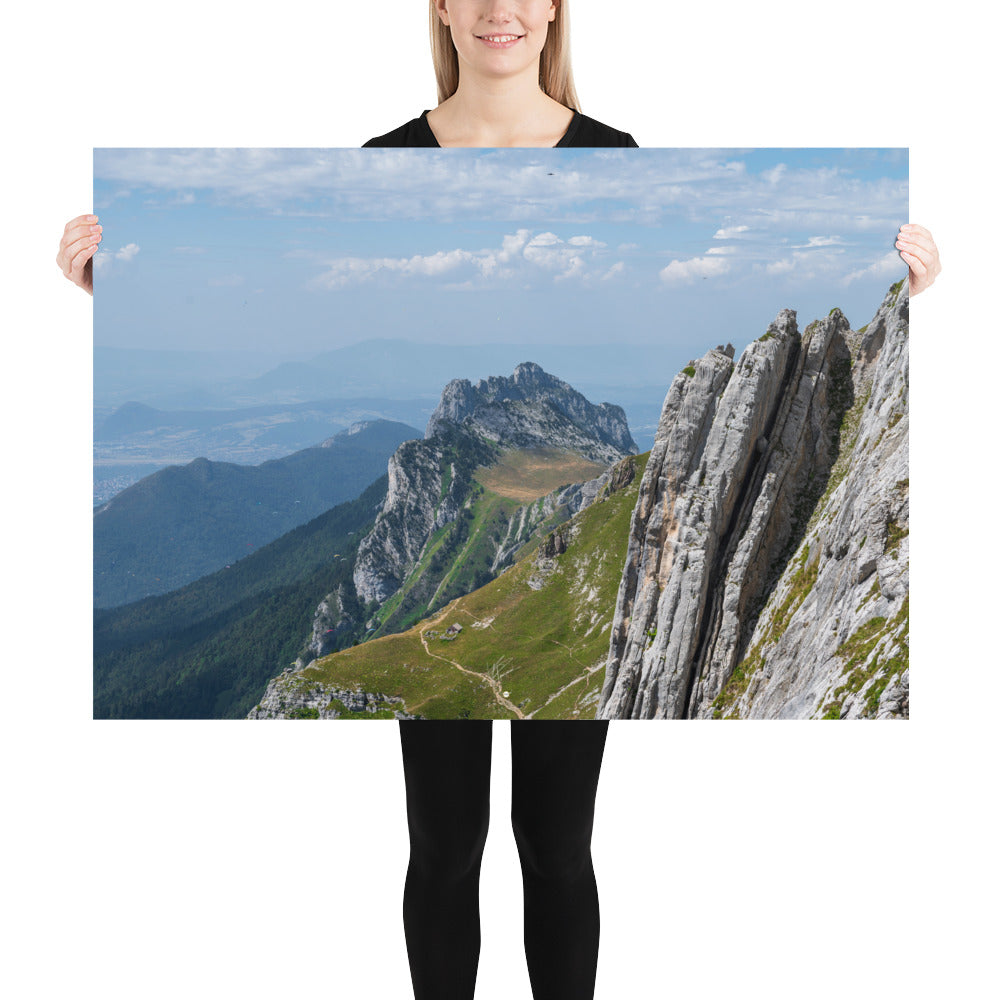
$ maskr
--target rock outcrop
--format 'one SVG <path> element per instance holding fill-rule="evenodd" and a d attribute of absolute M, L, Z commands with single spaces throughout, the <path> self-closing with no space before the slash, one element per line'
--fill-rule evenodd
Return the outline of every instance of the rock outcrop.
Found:
<path fill-rule="evenodd" d="M 891 288 L 871 324 L 854 333 L 839 309 L 799 334 L 794 311 L 784 310 L 734 366 L 731 348 L 712 350 L 677 376 L 669 389 L 632 520 L 627 558 L 620 586 L 598 718 L 908 717 L 908 291 L 904 282 Z"/>
<path fill-rule="evenodd" d="M 637 451 L 621 407 L 610 403 L 593 404 L 568 384 L 544 371 L 538 364 L 528 362 L 517 365 L 511 377 L 491 376 L 474 386 L 466 379 L 453 380 L 445 387 L 440 403 L 429 419 L 425 437 L 431 439 L 445 423 L 461 426 L 483 438 L 506 447 L 525 448 L 538 447 L 566 449 L 607 465 Z"/>
<path fill-rule="evenodd" d="M 402 710 L 402 697 L 326 686 L 304 678 L 298 669 L 290 668 L 269 682 L 263 698 L 246 717 L 250 720 L 295 719 L 338 719 L 348 715 L 381 718 L 412 719 L 417 717 Z"/>
<path fill-rule="evenodd" d="M 350 636 L 359 623 L 354 617 L 348 607 L 348 586 L 341 584 L 337 590 L 326 595 L 314 612 L 312 631 L 303 651 L 298 658 L 296 666 L 302 666 L 337 649 L 345 637 Z"/>
<path fill-rule="evenodd" d="M 492 376 L 474 386 L 466 380 L 453 380 L 444 389 L 440 403 L 429 420 L 424 440 L 403 443 L 389 461 L 389 493 L 371 532 L 361 541 L 354 571 L 355 589 L 362 602 L 381 604 L 394 594 L 417 564 L 432 533 L 459 518 L 474 488 L 472 474 L 477 466 L 492 464 L 504 449 L 541 447 L 566 449 L 608 466 L 637 451 L 622 408 L 606 402 L 596 406 L 567 384 L 543 371 L 537 364 L 519 364 L 511 377 Z M 574 514 L 604 484 L 579 484 L 525 508 L 512 519 L 505 538 L 500 541 L 492 567 L 494 572 L 504 565 L 559 503 Z"/>

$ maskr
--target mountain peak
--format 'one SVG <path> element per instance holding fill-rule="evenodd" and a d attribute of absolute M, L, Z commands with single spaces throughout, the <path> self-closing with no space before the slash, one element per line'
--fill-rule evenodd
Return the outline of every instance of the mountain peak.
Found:
<path fill-rule="evenodd" d="M 518 364 L 515 369 L 513 375 L 513 380 L 515 384 L 526 382 L 539 381 L 539 375 L 553 381 L 552 376 L 548 376 L 538 363 L 528 361 Z"/>
<path fill-rule="evenodd" d="M 446 385 L 439 404 L 428 421 L 424 439 L 434 438 L 448 424 L 462 427 L 502 447 L 563 447 L 608 464 L 638 451 L 621 407 L 609 403 L 593 404 L 570 385 L 530 361 L 517 365 L 511 376 L 492 375 L 473 386 L 468 379 L 456 379 Z"/>

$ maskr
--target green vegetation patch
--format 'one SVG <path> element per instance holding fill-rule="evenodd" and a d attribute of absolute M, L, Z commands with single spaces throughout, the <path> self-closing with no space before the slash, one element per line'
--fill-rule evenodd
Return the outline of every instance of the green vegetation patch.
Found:
<path fill-rule="evenodd" d="M 891 519 L 887 525 L 887 537 L 885 549 L 885 554 L 893 555 L 897 553 L 902 539 L 908 536 L 909 528 L 902 528 L 895 519 Z"/>
<path fill-rule="evenodd" d="M 810 547 L 806 543 L 797 561 L 797 568 L 790 582 L 788 591 L 783 601 L 772 617 L 766 633 L 745 658 L 739 662 L 712 703 L 714 718 L 738 718 L 738 714 L 730 711 L 732 707 L 747 690 L 751 677 L 765 662 L 763 651 L 766 647 L 775 644 L 784 632 L 791 618 L 807 597 L 817 578 L 819 561 L 818 557 L 809 563 Z"/>
<path fill-rule="evenodd" d="M 319 719 L 320 715 L 318 709 L 314 707 L 299 706 L 286 712 L 286 718 L 291 719 Z"/>
<path fill-rule="evenodd" d="M 769 641 L 776 642 L 784 632 L 792 616 L 803 602 L 815 583 L 818 573 L 819 557 L 809 563 L 810 546 L 806 543 L 798 560 L 798 567 L 791 580 L 788 592 L 784 600 L 772 618 L 768 633 Z"/>
<path fill-rule="evenodd" d="M 834 690 L 834 697 L 839 703 L 846 694 L 859 692 L 870 684 L 866 692 L 864 716 L 877 713 L 880 697 L 891 680 L 908 666 L 908 640 L 909 617 L 907 595 L 897 613 L 889 620 L 881 616 L 873 618 L 859 627 L 857 631 L 836 650 L 836 655 L 844 660 L 845 682 Z M 900 647 L 891 656 L 884 658 L 884 651 L 894 646 Z"/>
<path fill-rule="evenodd" d="M 871 587 L 866 595 L 856 607 L 855 612 L 859 612 L 861 609 L 868 601 L 881 595 L 880 582 L 877 573 L 876 573 Z"/>
<path fill-rule="evenodd" d="M 766 640 L 761 640 L 744 659 L 738 663 L 717 697 L 713 701 L 713 718 L 718 719 L 724 718 L 739 719 L 739 712 L 731 710 L 736 701 L 746 692 L 751 678 L 766 662 L 761 652 Z"/>

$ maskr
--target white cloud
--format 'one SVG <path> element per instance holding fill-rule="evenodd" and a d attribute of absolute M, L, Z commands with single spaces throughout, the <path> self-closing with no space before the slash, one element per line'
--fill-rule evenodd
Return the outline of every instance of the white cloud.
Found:
<path fill-rule="evenodd" d="M 482 279 L 506 280 L 527 266 L 554 272 L 554 280 L 582 277 L 589 273 L 588 264 L 597 257 L 605 244 L 589 236 L 577 236 L 565 241 L 556 234 L 548 231 L 532 235 L 528 228 L 503 236 L 500 248 L 473 250 L 459 248 L 406 258 L 371 258 L 345 257 L 329 262 L 326 271 L 314 281 L 318 286 L 332 289 L 371 279 L 380 274 L 395 274 L 403 277 L 434 278 L 465 269 Z M 455 285 L 463 283 L 461 277 L 456 276 Z"/>
<path fill-rule="evenodd" d="M 719 228 L 712 239 L 731 239 L 736 238 L 741 234 L 749 231 L 748 225 L 737 225 L 739 226 Z"/>
<path fill-rule="evenodd" d="M 762 179 L 769 184 L 774 185 L 778 183 L 783 177 L 787 171 L 787 165 L 783 163 L 779 163 L 774 167 L 761 173 Z"/>
<path fill-rule="evenodd" d="M 790 258 L 785 258 L 768 263 L 765 268 L 765 272 L 769 275 L 774 276 L 778 276 L 789 273 L 795 269 L 796 263 L 794 259 Z"/>
<path fill-rule="evenodd" d="M 706 256 L 690 259 L 686 261 L 674 260 L 660 271 L 660 278 L 670 284 L 685 284 L 690 283 L 699 278 L 711 278 L 720 276 L 729 271 L 729 265 L 726 261 Z"/>
<path fill-rule="evenodd" d="M 887 253 L 873 262 L 869 266 L 853 271 L 844 277 L 843 282 L 845 286 L 858 279 L 871 278 L 877 278 L 884 279 L 890 277 L 897 277 L 908 272 L 908 268 L 896 250 Z"/>
<path fill-rule="evenodd" d="M 93 266 L 96 271 L 105 275 L 109 273 L 119 265 L 131 261 L 139 253 L 140 247 L 134 243 L 129 243 L 115 251 L 101 250 L 93 257 Z"/>
<path fill-rule="evenodd" d="M 806 244 L 801 244 L 796 246 L 797 249 L 805 248 L 835 246 L 843 246 L 847 245 L 845 241 L 839 237 L 835 236 L 822 237 L 820 236 L 811 236 Z"/>
<path fill-rule="evenodd" d="M 627 156 L 620 150 L 580 152 L 570 167 L 546 151 L 500 150 L 327 149 L 120 149 L 95 152 L 95 181 L 129 187 L 136 197 L 158 192 L 172 198 L 195 192 L 199 202 L 253 205 L 269 213 L 321 215 L 347 222 L 370 219 L 448 222 L 474 215 L 478 223 L 489 220 L 551 228 L 555 219 L 574 226 L 594 220 L 659 225 L 679 215 L 689 220 L 740 219 L 740 225 L 723 225 L 715 239 L 739 238 L 747 233 L 774 238 L 776 231 L 859 232 L 878 227 L 892 230 L 905 215 L 908 186 L 905 179 L 861 178 L 849 169 L 779 165 L 763 171 L 749 171 L 740 151 L 701 149 L 650 150 Z"/>

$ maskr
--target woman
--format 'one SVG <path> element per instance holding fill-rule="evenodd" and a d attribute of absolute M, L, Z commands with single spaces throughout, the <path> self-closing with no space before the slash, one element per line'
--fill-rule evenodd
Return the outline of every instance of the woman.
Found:
<path fill-rule="evenodd" d="M 365 146 L 524 147 L 636 146 L 631 136 L 580 114 L 570 66 L 567 0 L 430 0 L 431 47 L 438 84 L 439 105 L 383 136 L 369 140 Z M 593 997 L 599 938 L 599 907 L 590 849 L 594 805 L 608 722 L 515 722 L 511 723 L 512 771 L 512 821 L 521 862 L 524 890 L 525 947 L 534 1000 L 586 1000 Z M 491 721 L 444 722 L 400 722 L 411 852 L 404 893 L 404 922 L 415 1000 L 472 1000 L 480 945 L 478 886 L 480 865 L 488 827 Z M 67 224 L 57 260 L 66 276 L 92 294 L 91 262 L 102 235 L 96 216 L 80 216 Z M 911 295 L 930 285 L 940 269 L 932 238 L 921 226 L 903 226 L 896 245 L 910 268 Z"/>
<path fill-rule="evenodd" d="M 430 0 L 431 45 L 438 87 L 439 106 L 365 146 L 524 147 L 637 146 L 631 136 L 580 114 L 570 66 L 567 4 L 546 0 Z M 524 895 L 524 941 L 534 1000 L 585 1000 L 594 996 L 599 934 L 599 905 L 590 847 L 596 793 L 608 722 L 511 720 L 512 822 L 521 863 Z M 410 856 L 404 892 L 404 925 L 415 998 L 473 998 L 480 947 L 478 876 L 488 827 L 492 722 L 403 721 L 399 723 L 406 785 Z"/>

